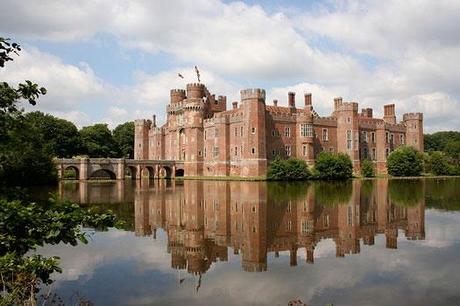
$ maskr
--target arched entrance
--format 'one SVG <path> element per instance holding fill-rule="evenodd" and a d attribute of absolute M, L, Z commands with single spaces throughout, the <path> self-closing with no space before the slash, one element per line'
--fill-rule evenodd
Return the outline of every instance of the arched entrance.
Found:
<path fill-rule="evenodd" d="M 175 173 L 175 177 L 183 177 L 184 175 L 184 169 L 176 169 Z"/>
<path fill-rule="evenodd" d="M 74 180 L 78 180 L 79 178 L 79 170 L 77 167 L 73 166 L 69 166 L 64 169 L 64 171 L 63 178 L 65 179 Z"/>
<path fill-rule="evenodd" d="M 116 174 L 110 170 L 104 169 L 100 169 L 95 171 L 90 175 L 90 179 L 95 180 L 115 180 L 116 178 Z"/>
<path fill-rule="evenodd" d="M 142 169 L 142 177 L 148 176 L 149 179 L 154 179 L 155 177 L 155 171 L 153 167 L 151 166 L 147 166 Z"/>

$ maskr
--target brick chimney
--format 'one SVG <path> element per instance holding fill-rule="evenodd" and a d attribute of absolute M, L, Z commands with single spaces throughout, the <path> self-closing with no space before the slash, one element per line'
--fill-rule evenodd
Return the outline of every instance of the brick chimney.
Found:
<path fill-rule="evenodd" d="M 304 96 L 305 106 L 307 107 L 312 105 L 312 94 L 310 93 L 305 93 Z"/>
<path fill-rule="evenodd" d="M 238 103 L 239 102 L 235 101 L 233 102 L 232 103 L 233 109 L 237 109 L 238 107 Z"/>
<path fill-rule="evenodd" d="M 295 108 L 295 92 L 289 92 L 288 95 L 288 103 L 289 107 L 294 108 Z"/>
<path fill-rule="evenodd" d="M 277 106 L 278 102 L 278 100 L 276 99 L 273 100 L 273 105 L 276 106 Z"/>
<path fill-rule="evenodd" d="M 152 127 L 156 127 L 156 115 L 153 115 L 152 118 Z"/>

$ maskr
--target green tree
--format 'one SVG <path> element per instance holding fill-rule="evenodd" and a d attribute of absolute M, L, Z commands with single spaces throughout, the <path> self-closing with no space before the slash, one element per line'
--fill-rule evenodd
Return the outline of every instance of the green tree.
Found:
<path fill-rule="evenodd" d="M 447 143 L 444 149 L 444 152 L 458 164 L 460 164 L 460 140 L 456 140 L 458 141 L 451 141 Z"/>
<path fill-rule="evenodd" d="M 133 120 L 119 125 L 113 130 L 113 137 L 118 147 L 119 152 L 121 153 L 121 157 L 125 157 L 134 158 L 134 133 L 135 129 Z"/>
<path fill-rule="evenodd" d="M 367 159 L 365 159 L 361 164 L 361 175 L 364 177 L 374 177 L 375 175 L 375 170 L 373 162 Z"/>
<path fill-rule="evenodd" d="M 294 158 L 290 158 L 286 160 L 276 157 L 270 164 L 269 168 L 267 172 L 267 179 L 272 180 L 307 180 L 310 176 L 310 172 L 308 166 L 304 160 Z"/>
<path fill-rule="evenodd" d="M 335 154 L 327 152 L 321 152 L 317 157 L 315 161 L 315 169 L 319 178 L 328 180 L 345 179 L 351 178 L 353 169 L 352 163 L 350 157 L 346 154 L 343 153 Z"/>
<path fill-rule="evenodd" d="M 438 151 L 434 151 L 429 154 L 428 161 L 430 172 L 436 175 L 448 175 L 452 173 L 453 172 L 453 168 L 454 166 L 449 163 L 448 159 L 444 153 Z"/>
<path fill-rule="evenodd" d="M 83 151 L 90 157 L 96 158 L 99 157 L 118 157 L 119 153 L 117 145 L 114 139 L 112 134 L 107 125 L 101 123 L 90 126 L 84 127 L 80 130 L 80 136 L 82 143 L 83 147 Z"/>
<path fill-rule="evenodd" d="M 31 105 L 35 105 L 40 95 L 46 94 L 46 88 L 39 88 L 38 85 L 27 80 L 25 83 L 20 83 L 16 88 L 5 82 L 0 82 L 0 186 L 18 185 L 48 184 L 56 179 L 56 170 L 51 158 L 47 153 L 43 143 L 43 139 L 38 134 L 37 129 L 26 121 L 19 106 L 20 101 L 24 100 L 28 101 Z M 10 43 L 8 39 L 0 37 L 0 67 L 3 68 L 5 63 L 13 60 L 12 54 L 17 54 L 21 50 L 18 44 L 14 43 Z"/>
<path fill-rule="evenodd" d="M 423 157 L 421 153 L 416 150 L 412 147 L 401 147 L 392 152 L 388 157 L 387 162 L 388 174 L 395 176 L 420 176 L 423 170 Z"/>
<path fill-rule="evenodd" d="M 38 111 L 25 114 L 25 120 L 35 127 L 44 141 L 45 148 L 50 155 L 54 157 L 64 158 L 70 158 L 81 153 L 81 144 L 80 135 L 75 125 L 71 122 L 63 119 L 57 118 L 49 114 L 45 114 Z"/>

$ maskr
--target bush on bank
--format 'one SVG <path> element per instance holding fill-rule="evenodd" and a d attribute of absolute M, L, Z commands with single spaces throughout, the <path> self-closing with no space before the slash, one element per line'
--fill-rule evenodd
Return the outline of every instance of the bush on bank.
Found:
<path fill-rule="evenodd" d="M 285 160 L 277 156 L 270 164 L 267 173 L 267 179 L 280 181 L 281 180 L 304 180 L 308 179 L 311 175 L 310 171 L 307 164 L 304 160 L 294 158 L 290 158 Z"/>
<path fill-rule="evenodd" d="M 392 152 L 388 157 L 387 162 L 388 173 L 393 176 L 420 176 L 423 170 L 423 155 L 412 147 L 401 147 Z"/>
<path fill-rule="evenodd" d="M 337 154 L 326 152 L 321 152 L 317 157 L 315 161 L 315 176 L 320 179 L 332 180 L 347 179 L 352 177 L 353 169 L 352 163 L 350 158 L 347 154 L 341 153 Z"/>
<path fill-rule="evenodd" d="M 361 175 L 364 177 L 374 177 L 375 175 L 375 171 L 373 162 L 367 159 L 361 163 Z"/>

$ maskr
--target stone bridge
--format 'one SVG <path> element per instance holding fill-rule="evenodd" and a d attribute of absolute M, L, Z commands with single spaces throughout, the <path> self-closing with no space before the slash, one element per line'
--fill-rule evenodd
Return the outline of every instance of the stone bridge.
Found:
<path fill-rule="evenodd" d="M 173 178 L 184 176 L 184 165 L 182 161 L 166 160 L 143 160 L 125 159 L 103 158 L 83 158 L 81 159 L 56 159 L 55 161 L 58 171 L 59 180 L 65 178 L 64 171 L 71 169 L 75 171 L 75 178 L 81 180 L 85 180 L 101 178 L 114 179 L 125 179 L 126 175 L 130 175 L 132 179 L 140 179 L 144 176 L 151 178 Z"/>

